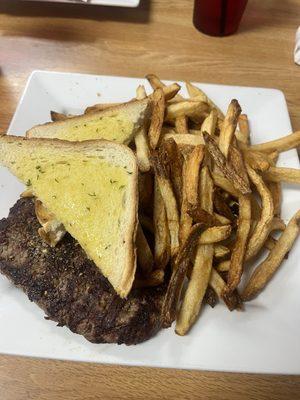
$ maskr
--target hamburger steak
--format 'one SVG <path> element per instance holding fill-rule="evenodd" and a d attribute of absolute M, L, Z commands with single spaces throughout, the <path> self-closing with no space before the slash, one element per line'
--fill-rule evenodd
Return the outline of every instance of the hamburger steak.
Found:
<path fill-rule="evenodd" d="M 32 199 L 20 199 L 11 209 L 8 218 L 0 220 L 0 272 L 6 276 L 12 283 L 23 290 L 30 300 L 34 302 L 46 312 L 46 318 L 57 322 L 59 326 L 67 326 L 72 332 L 83 335 L 86 339 L 94 343 L 114 343 L 131 345 L 147 340 L 160 329 L 160 311 L 166 287 L 162 286 L 153 288 L 133 289 L 127 299 L 122 299 L 117 295 L 112 287 L 92 261 L 88 260 L 80 245 L 68 233 L 64 238 L 55 248 L 49 247 L 38 235 L 39 224 L 35 216 L 34 203 Z"/>

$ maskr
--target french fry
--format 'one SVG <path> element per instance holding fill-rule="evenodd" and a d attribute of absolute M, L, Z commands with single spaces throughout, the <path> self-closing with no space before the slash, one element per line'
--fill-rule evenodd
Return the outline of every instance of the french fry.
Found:
<path fill-rule="evenodd" d="M 298 131 L 291 134 L 276 140 L 271 141 L 255 145 L 250 146 L 249 149 L 255 151 L 259 151 L 269 153 L 271 153 L 275 151 L 282 152 L 295 148 L 299 147 L 300 145 L 300 131 Z"/>
<path fill-rule="evenodd" d="M 198 202 L 198 187 L 200 166 L 202 162 L 204 155 L 204 147 L 200 145 L 195 147 L 191 153 L 186 159 L 184 163 L 183 172 L 183 196 L 181 209 L 180 224 L 180 229 L 179 233 L 180 239 L 180 243 L 184 242 L 188 236 L 191 229 L 193 220 L 191 216 L 189 215 L 188 210 L 190 206 L 196 206 Z"/>
<path fill-rule="evenodd" d="M 209 107 L 206 102 L 198 101 L 184 100 L 179 102 L 173 103 L 168 105 L 166 109 L 165 121 L 171 121 L 177 118 L 185 116 L 190 117 L 194 121 L 198 122 L 203 120 L 207 115 L 209 111 Z"/>
<path fill-rule="evenodd" d="M 207 145 L 207 149 L 212 158 L 215 162 L 218 167 L 222 172 L 227 179 L 232 183 L 235 188 L 243 194 L 252 193 L 249 185 L 235 170 L 232 166 L 226 159 L 224 155 L 223 155 L 215 141 L 208 133 L 204 132 L 203 135 L 205 141 Z"/>
<path fill-rule="evenodd" d="M 269 190 L 260 175 L 253 170 L 248 164 L 247 167 L 247 171 L 249 176 L 251 180 L 255 186 L 261 198 L 262 203 L 262 207 L 261 216 L 249 240 L 246 253 L 246 260 L 248 260 L 256 255 L 262 247 L 264 242 L 268 236 L 274 215 L 274 206 L 272 196 Z"/>
<path fill-rule="evenodd" d="M 183 164 L 184 160 L 182 155 L 178 148 L 178 147 L 174 139 L 169 139 L 164 141 L 162 147 L 163 145 L 163 149 L 167 154 L 167 161 L 169 165 L 170 169 L 170 176 L 172 183 L 174 191 L 175 196 L 177 201 L 178 209 L 180 209 L 182 203 L 183 191 L 182 172 L 183 174 Z"/>
<path fill-rule="evenodd" d="M 244 151 L 244 156 L 246 161 L 250 166 L 253 169 L 258 171 L 263 172 L 267 171 L 270 167 L 270 161 L 269 161 L 267 156 L 263 153 L 255 151 L 246 151 L 248 150 Z"/>
<path fill-rule="evenodd" d="M 185 335 L 195 321 L 199 313 L 202 303 L 210 278 L 214 253 L 213 245 L 204 245 L 198 244 L 196 252 L 194 264 L 191 275 L 180 309 L 176 324 L 176 333 L 180 335 Z M 200 176 L 200 204 L 203 210 L 211 214 L 213 211 L 213 181 L 210 175 L 208 167 L 204 166 L 201 171 Z"/>
<path fill-rule="evenodd" d="M 149 171 L 151 166 L 150 163 L 150 149 L 149 149 L 145 126 L 142 126 L 136 134 L 134 139 L 135 141 L 136 150 L 136 154 L 138 166 L 140 171 L 143 172 Z M 140 85 L 139 85 L 136 91 L 136 98 L 139 100 L 143 99 L 147 96 L 146 93 L 144 86 Z"/>
<path fill-rule="evenodd" d="M 219 137 L 219 148 L 225 157 L 226 158 L 228 157 L 229 149 L 233 137 L 237 126 L 239 116 L 241 112 L 240 106 L 237 100 L 233 99 L 228 108 Z"/>
<path fill-rule="evenodd" d="M 211 135 L 213 136 L 215 133 L 217 121 L 217 113 L 216 109 L 212 109 L 208 116 L 205 119 L 201 127 L 200 133 L 206 132 Z"/>
<path fill-rule="evenodd" d="M 228 158 L 229 162 L 232 166 L 235 171 L 250 188 L 250 185 L 248 175 L 246 170 L 244 161 L 242 153 L 239 149 L 239 148 L 232 144 L 229 149 Z"/>
<path fill-rule="evenodd" d="M 238 190 L 236 190 L 231 182 L 226 178 L 222 175 L 215 173 L 212 174 L 212 175 L 215 185 L 227 192 L 232 196 L 236 198 L 238 198 L 240 194 Z"/>
<path fill-rule="evenodd" d="M 271 224 L 270 228 L 270 232 L 275 231 L 284 231 L 286 227 L 285 223 L 284 222 L 281 218 L 277 217 L 274 217 Z"/>
<path fill-rule="evenodd" d="M 147 79 L 151 86 L 154 90 L 158 88 L 162 88 L 166 85 L 154 74 L 147 74 L 145 78 Z"/>
<path fill-rule="evenodd" d="M 294 184 L 300 184 L 300 169 L 289 168 L 277 167 L 271 167 L 265 172 L 264 173 L 264 179 L 274 182 L 282 182 Z"/>
<path fill-rule="evenodd" d="M 175 121 L 175 128 L 178 134 L 189 134 L 188 128 L 188 124 L 187 117 L 185 116 L 181 116 L 183 117 L 178 117 Z"/>
<path fill-rule="evenodd" d="M 154 261 L 157 268 L 164 269 L 169 262 L 171 253 L 170 244 L 170 237 L 168 225 L 167 216 L 164 204 L 160 191 L 156 176 L 155 180 L 154 191 L 153 220 L 154 230 L 155 243 L 154 252 Z"/>
<path fill-rule="evenodd" d="M 295 213 L 295 214 L 291 219 L 288 224 L 286 228 L 279 238 L 276 244 L 269 254 L 267 258 L 256 268 L 249 280 L 242 294 L 242 299 L 247 302 L 257 296 L 260 291 L 265 287 L 280 266 L 285 256 L 291 249 L 296 239 L 299 234 L 300 224 L 300 210 Z"/>
<path fill-rule="evenodd" d="M 249 195 L 244 195 L 239 197 L 239 211 L 238 226 L 236 236 L 235 244 L 232 250 L 230 265 L 227 284 L 230 292 L 235 290 L 240 282 L 243 271 L 243 267 L 246 250 L 251 224 L 251 203 Z"/>
<path fill-rule="evenodd" d="M 174 139 L 177 145 L 185 145 L 194 146 L 201 145 L 205 144 L 203 137 L 199 135 L 185 134 L 168 133 L 163 136 L 163 140 L 166 141 L 164 140 Z"/>
<path fill-rule="evenodd" d="M 274 211 L 274 215 L 276 216 L 280 216 L 281 214 L 282 194 L 281 183 L 279 182 L 268 182 L 267 185 L 268 188 L 271 193 L 273 199 Z"/>
<path fill-rule="evenodd" d="M 221 245 L 215 245 L 214 248 L 214 257 L 217 258 L 221 258 L 225 257 L 230 254 L 230 251 L 228 247 Z"/>
<path fill-rule="evenodd" d="M 164 96 L 166 101 L 172 99 L 173 97 L 177 95 L 178 91 L 180 90 L 180 86 L 176 83 L 166 86 L 156 75 L 152 74 L 147 74 L 146 78 L 149 82 L 151 86 L 154 90 L 158 88 L 162 89 L 164 94 Z M 152 96 L 153 95 L 148 96 L 151 98 Z"/>
<path fill-rule="evenodd" d="M 229 310 L 231 311 L 237 308 L 241 307 L 240 299 L 237 293 L 237 292 L 230 293 L 228 290 L 226 283 L 224 281 L 217 271 L 213 268 L 212 269 L 209 284 L 215 291 L 220 299 L 223 299 Z"/>
<path fill-rule="evenodd" d="M 147 240 L 145 236 L 142 228 L 140 224 L 139 223 L 136 236 L 136 240 L 137 256 L 138 265 L 143 273 L 144 276 L 148 276 L 152 270 L 153 268 L 154 262 L 153 255 Z"/>
<path fill-rule="evenodd" d="M 161 285 L 163 283 L 165 274 L 164 270 L 158 269 L 154 270 L 154 272 L 153 270 L 147 278 L 136 278 L 133 285 L 135 287 L 133 288 L 153 287 Z"/>
<path fill-rule="evenodd" d="M 149 141 L 151 149 L 155 149 L 157 147 L 160 137 L 164 118 L 165 108 L 165 101 L 163 91 L 159 88 L 154 91 L 153 96 L 153 110 L 152 114 L 151 121 L 148 133 Z"/>
<path fill-rule="evenodd" d="M 162 307 L 161 320 L 162 327 L 166 328 L 170 326 L 175 319 L 176 318 L 177 308 L 181 293 L 183 284 L 189 267 L 194 250 L 197 244 L 200 233 L 202 232 L 205 226 L 204 224 L 197 224 L 193 226 L 193 227 L 188 238 L 185 243 L 181 246 L 180 250 L 177 255 L 175 261 L 175 266 L 173 269 L 172 275 L 168 285 L 167 291 L 164 299 Z"/>
<path fill-rule="evenodd" d="M 250 143 L 250 134 L 249 123 L 248 118 L 246 114 L 241 114 L 239 117 L 238 122 L 239 130 L 236 130 L 235 135 L 238 140 L 239 141 L 244 144 L 247 145 L 251 144 Z"/>
<path fill-rule="evenodd" d="M 186 86 L 188 93 L 190 97 L 201 97 L 203 101 L 210 105 L 211 108 L 216 109 L 218 118 L 222 120 L 223 120 L 225 116 L 218 106 L 199 88 L 191 83 L 192 82 L 186 82 Z"/>
<path fill-rule="evenodd" d="M 171 243 L 171 256 L 174 257 L 178 251 L 179 245 L 179 216 L 176 199 L 173 191 L 172 186 L 167 173 L 166 168 L 159 156 L 153 155 L 153 164 L 157 180 L 158 185 L 163 199 L 166 211 Z"/>

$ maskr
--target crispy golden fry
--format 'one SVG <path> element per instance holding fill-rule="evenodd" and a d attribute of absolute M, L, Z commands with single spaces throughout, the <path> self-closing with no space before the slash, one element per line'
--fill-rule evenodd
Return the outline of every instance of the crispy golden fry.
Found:
<path fill-rule="evenodd" d="M 210 113 L 205 119 L 201 127 L 200 133 L 206 132 L 211 135 L 214 136 L 216 130 L 217 120 L 217 113 L 216 109 L 212 109 Z"/>
<path fill-rule="evenodd" d="M 158 88 L 164 88 L 162 87 L 167 86 L 154 74 L 147 74 L 145 78 L 147 79 L 151 86 L 154 90 Z"/>
<path fill-rule="evenodd" d="M 244 156 L 246 161 L 250 166 L 253 169 L 258 171 L 263 172 L 267 171 L 270 167 L 270 163 L 267 156 L 263 153 L 255 151 L 246 151 L 248 150 L 244 151 Z"/>
<path fill-rule="evenodd" d="M 204 245 L 198 244 L 196 252 L 194 264 L 191 275 L 180 309 L 175 329 L 177 334 L 182 335 L 186 334 L 195 321 L 199 313 L 202 303 L 210 278 L 214 253 L 214 249 L 213 245 Z M 211 214 L 213 213 L 213 181 L 210 175 L 208 167 L 204 166 L 201 171 L 200 176 L 200 204 L 203 210 Z M 195 205 L 199 199 L 195 197 Z"/>
<path fill-rule="evenodd" d="M 240 194 L 238 190 L 236 190 L 232 184 L 228 179 L 221 175 L 216 173 L 213 173 L 212 175 L 215 185 L 227 192 L 232 196 L 236 198 L 238 198 Z"/>
<path fill-rule="evenodd" d="M 170 326 L 175 319 L 177 310 L 177 305 L 180 299 L 182 288 L 192 256 L 200 234 L 203 230 L 205 226 L 204 224 L 197 224 L 193 226 L 193 227 L 187 240 L 181 247 L 179 251 L 175 260 L 175 266 L 170 280 L 168 286 L 166 294 L 164 300 L 162 308 L 161 319 L 162 327 L 166 328 Z"/>
<path fill-rule="evenodd" d="M 242 153 L 239 148 L 234 145 L 236 144 L 232 144 L 229 149 L 228 158 L 229 162 L 232 166 L 235 171 L 250 188 L 250 184 L 243 157 Z"/>
<path fill-rule="evenodd" d="M 188 210 L 191 206 L 196 206 L 198 203 L 198 187 L 200 167 L 204 156 L 204 147 L 200 145 L 195 147 L 191 153 L 186 159 L 184 163 L 183 172 L 183 196 L 181 209 L 180 224 L 180 243 L 184 242 L 188 236 L 191 229 L 193 220 L 191 216 L 189 215 Z"/>
<path fill-rule="evenodd" d="M 144 276 L 148 276 L 152 270 L 153 268 L 154 262 L 153 255 L 147 240 L 145 236 L 142 228 L 139 223 L 136 236 L 136 240 L 137 256 L 138 266 L 142 272 Z"/>
<path fill-rule="evenodd" d="M 236 289 L 241 279 L 243 271 L 243 267 L 245 255 L 251 224 L 251 203 L 249 195 L 244 195 L 239 197 L 239 211 L 238 226 L 235 243 L 232 251 L 229 271 L 227 284 L 230 292 Z"/>
<path fill-rule="evenodd" d="M 194 222 L 202 222 L 208 225 L 213 226 L 217 226 L 221 225 L 219 221 L 215 216 L 214 214 L 211 214 L 201 208 L 197 205 L 193 205 L 189 204 L 188 211 L 189 215 L 192 217 Z"/>
<path fill-rule="evenodd" d="M 170 235 L 168 225 L 167 216 L 164 204 L 157 181 L 157 178 L 155 178 L 154 194 L 153 215 L 154 234 L 155 240 L 154 256 L 155 266 L 161 269 L 164 269 L 168 263 L 170 259 L 171 250 L 170 245 Z"/>
<path fill-rule="evenodd" d="M 274 214 L 275 216 L 279 216 L 281 215 L 281 211 L 282 195 L 281 183 L 277 182 L 268 182 L 267 185 L 268 188 L 271 193 L 273 200 L 274 210 Z"/>
<path fill-rule="evenodd" d="M 151 121 L 148 133 L 149 141 L 151 149 L 155 149 L 157 147 L 160 137 L 164 118 L 165 108 L 165 101 L 164 96 L 162 90 L 159 88 L 154 91 L 153 96 L 153 110 L 152 114 Z"/>
<path fill-rule="evenodd" d="M 205 143 L 202 136 L 198 135 L 200 136 L 189 134 L 178 134 L 168 133 L 164 135 L 163 140 L 165 140 L 174 139 L 178 146 L 179 145 L 185 145 L 194 146 L 201 145 L 205 144 Z"/>
<path fill-rule="evenodd" d="M 246 260 L 248 260 L 256 255 L 262 247 L 264 242 L 268 236 L 274 215 L 274 206 L 272 196 L 269 190 L 260 175 L 253 170 L 248 164 L 247 167 L 247 171 L 249 176 L 251 180 L 255 186 L 261 198 L 262 206 L 262 210 L 260 219 L 257 224 L 249 240 L 246 253 Z"/>
<path fill-rule="evenodd" d="M 138 178 L 139 201 L 139 209 L 146 213 L 150 211 L 151 211 L 153 203 L 153 185 L 154 187 L 153 177 L 152 173 L 148 172 L 144 173 L 139 173 Z"/>
<path fill-rule="evenodd" d="M 289 135 L 276 140 L 255 145 L 250 146 L 250 150 L 266 152 L 266 153 L 270 153 L 275 151 L 282 152 L 295 148 L 299 147 L 300 145 L 300 131 L 295 132 Z"/>
<path fill-rule="evenodd" d="M 193 101 L 189 99 L 174 103 L 168 105 L 166 111 L 165 121 L 171 121 L 177 118 L 185 116 L 190 117 L 193 121 L 197 122 L 202 121 L 207 115 L 209 111 L 209 107 L 206 103 L 199 101 Z"/>
<path fill-rule="evenodd" d="M 136 154 L 138 165 L 140 171 L 143 172 L 149 171 L 151 166 L 150 163 L 150 151 L 145 127 L 143 125 L 136 134 L 135 137 Z M 136 97 L 139 101 L 140 100 L 144 99 L 147 95 L 145 89 L 143 85 L 139 85 L 136 91 Z"/>
<path fill-rule="evenodd" d="M 229 310 L 231 311 L 237 308 L 241 308 L 241 304 L 240 299 L 237 292 L 230 293 L 228 290 L 226 283 L 224 281 L 217 271 L 213 268 L 212 269 L 209 284 L 215 291 L 219 298 L 223 299 Z"/>
<path fill-rule="evenodd" d="M 193 150 L 187 160 L 187 174 L 188 172 L 185 189 L 186 191 L 187 202 L 192 205 L 198 205 L 198 187 L 200 167 L 203 160 L 205 154 L 205 150 L 204 146 L 200 145 L 199 146 L 195 146 Z"/>
<path fill-rule="evenodd" d="M 50 114 L 52 122 L 61 121 L 63 121 L 74 116 L 71 115 L 67 115 L 62 113 L 60 113 L 54 111 L 50 111 Z"/>
<path fill-rule="evenodd" d="M 249 184 L 239 175 L 237 173 L 230 163 L 226 159 L 220 150 L 214 139 L 208 134 L 204 131 L 203 136 L 205 141 L 207 145 L 207 149 L 212 158 L 215 162 L 226 178 L 232 183 L 235 188 L 243 194 L 252 193 Z"/>
<path fill-rule="evenodd" d="M 87 107 L 84 112 L 84 114 L 86 114 L 100 111 L 113 107 L 118 106 L 126 103 L 99 103 L 92 106 Z"/>
<path fill-rule="evenodd" d="M 216 270 L 219 272 L 228 272 L 230 268 L 231 262 L 230 260 L 226 260 L 224 261 L 218 262 L 220 263 L 216 265 Z"/>
<path fill-rule="evenodd" d="M 218 106 L 208 97 L 207 96 L 201 89 L 194 85 L 190 82 L 186 82 L 186 86 L 188 93 L 190 97 L 201 97 L 203 101 L 209 104 L 211 108 L 216 109 L 218 118 L 221 120 L 223 120 L 225 116 Z"/>
<path fill-rule="evenodd" d="M 291 249 L 299 233 L 300 225 L 300 209 L 291 219 L 283 233 L 282 233 L 275 246 L 270 252 L 268 256 L 255 270 L 249 280 L 242 294 L 242 299 L 246 301 L 253 299 L 266 285 L 280 266 L 285 256 Z"/>
<path fill-rule="evenodd" d="M 274 182 L 284 182 L 294 184 L 300 184 L 300 169 L 289 168 L 279 167 L 270 167 L 264 174 L 264 179 Z"/>
<path fill-rule="evenodd" d="M 154 234 L 154 231 L 153 220 L 148 216 L 143 213 L 140 212 L 139 215 L 139 221 L 143 229 L 146 230 L 151 233 Z"/>
<path fill-rule="evenodd" d="M 239 130 L 236 130 L 235 135 L 238 140 L 239 141 L 244 144 L 247 145 L 251 144 L 250 143 L 250 134 L 249 123 L 248 118 L 246 114 L 241 114 L 238 120 Z"/>
<path fill-rule="evenodd" d="M 164 203 L 166 211 L 171 242 L 171 256 L 173 257 L 177 253 L 179 246 L 179 216 L 176 199 L 174 194 L 170 180 L 167 173 L 166 168 L 159 156 L 153 156 L 153 164 L 157 180 L 159 187 Z"/>
<path fill-rule="evenodd" d="M 188 211 L 187 190 L 188 172 L 189 174 L 188 160 L 186 159 L 183 166 L 183 198 L 181 206 L 180 220 L 179 239 L 181 244 L 185 242 L 190 232 L 192 227 L 193 221 L 192 217 L 189 215 Z M 198 184 L 197 187 L 198 189 Z"/>
<path fill-rule="evenodd" d="M 240 106 L 237 100 L 233 99 L 228 108 L 222 127 L 219 138 L 219 149 L 227 159 L 229 150 L 237 125 L 239 116 L 241 112 Z"/>
<path fill-rule="evenodd" d="M 176 118 L 175 123 L 175 128 L 178 134 L 189 134 L 188 127 L 188 122 L 187 117 L 183 116 L 181 117 Z"/>
<path fill-rule="evenodd" d="M 228 247 L 221 245 L 215 245 L 214 248 L 214 257 L 217 258 L 221 258 L 225 257 L 230 254 L 230 249 Z"/>
<path fill-rule="evenodd" d="M 180 90 L 180 86 L 176 83 L 166 86 L 156 75 L 152 74 L 147 74 L 146 78 L 149 82 L 151 86 L 154 90 L 158 88 L 162 89 L 164 93 L 165 100 L 169 100 L 176 96 L 179 90 Z M 153 95 L 148 96 L 151 98 L 152 96 Z"/>
<path fill-rule="evenodd" d="M 183 170 L 183 163 L 184 161 L 183 156 L 179 150 L 177 145 L 174 139 L 169 139 L 164 141 L 162 146 L 167 155 L 167 162 L 169 166 L 170 170 L 170 176 L 172 183 L 175 196 L 177 201 L 178 209 L 180 209 L 182 203 L 183 191 L 183 176 L 182 178 Z"/>
<path fill-rule="evenodd" d="M 163 283 L 164 279 L 164 270 L 159 269 L 155 269 L 157 270 L 152 271 L 148 277 L 146 278 L 136 278 L 133 285 L 135 289 L 136 288 L 151 287 L 158 286 Z"/>

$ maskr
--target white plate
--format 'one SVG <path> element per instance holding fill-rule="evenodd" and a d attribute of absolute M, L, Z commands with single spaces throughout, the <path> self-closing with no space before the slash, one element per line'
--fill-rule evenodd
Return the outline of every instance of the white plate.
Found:
<path fill-rule="evenodd" d="M 186 337 L 175 336 L 173 329 L 163 330 L 157 336 L 142 344 L 130 347 L 107 344 L 97 345 L 89 343 L 82 337 L 72 333 L 66 328 L 58 328 L 54 322 L 43 320 L 44 313 L 19 290 L 12 286 L 4 277 L 0 276 L 0 352 L 4 353 L 40 357 L 119 364 L 232 371 L 280 373 L 300 374 L 300 348 L 299 343 L 300 321 L 300 271 L 298 267 L 300 255 L 299 243 L 270 284 L 256 300 L 246 305 L 246 312 L 230 312 L 220 303 L 214 310 L 206 306 L 198 322 Z M 146 83 L 143 79 L 112 77 L 37 71 L 32 74 L 21 99 L 9 129 L 10 134 L 23 135 L 26 130 L 36 124 L 49 121 L 49 110 L 73 113 L 80 112 L 86 107 L 98 102 L 120 101 L 129 100 L 134 96 L 137 85 Z M 291 132 L 291 126 L 283 93 L 277 90 L 254 88 L 199 84 L 216 103 L 224 110 L 232 98 L 237 98 L 250 119 L 253 143 L 269 140 Z M 22 185 L 4 169 L 0 169 L 1 194 L 0 199 L 0 217 L 5 217 L 23 189 Z M 289 218 L 300 205 L 300 192 L 294 188 L 284 187 L 283 218 Z M 285 166 L 300 167 L 296 151 L 290 151 L 281 155 L 280 163 Z"/>
<path fill-rule="evenodd" d="M 125 7 L 129 7 L 133 8 L 136 7 L 140 4 L 140 0 L 91 0 L 88 2 L 86 2 L 78 0 L 34 0 L 32 1 L 48 2 L 52 2 L 71 3 L 87 5 L 99 5 L 114 6 Z"/>

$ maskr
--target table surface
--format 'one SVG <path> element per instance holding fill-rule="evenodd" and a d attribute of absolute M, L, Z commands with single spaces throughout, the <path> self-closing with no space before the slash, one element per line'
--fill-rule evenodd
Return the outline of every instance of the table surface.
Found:
<path fill-rule="evenodd" d="M 300 130 L 300 68 L 293 63 L 293 52 L 295 32 L 300 20 L 300 0 L 250 0 L 239 33 L 231 37 L 217 38 L 205 36 L 196 31 L 192 25 L 192 0 L 176 0 L 169 2 L 162 0 L 142 0 L 139 8 L 133 9 L 57 4 L 43 4 L 4 0 L 0 1 L 0 131 L 6 130 L 31 70 L 38 69 L 140 77 L 150 72 L 158 74 L 161 78 L 225 84 L 279 88 L 285 93 L 294 130 Z M 62 400 L 123 399 L 131 398 L 163 399 L 172 398 L 193 399 L 298 399 L 300 391 L 300 377 L 239 374 L 124 367 L 28 359 L 0 355 L 0 400 L 40 400 L 49 399 Z"/>

